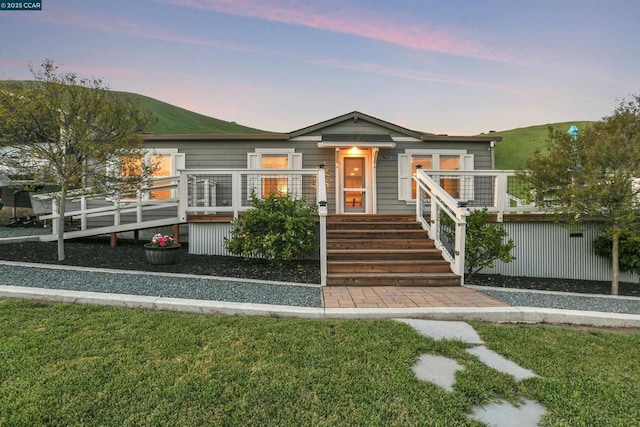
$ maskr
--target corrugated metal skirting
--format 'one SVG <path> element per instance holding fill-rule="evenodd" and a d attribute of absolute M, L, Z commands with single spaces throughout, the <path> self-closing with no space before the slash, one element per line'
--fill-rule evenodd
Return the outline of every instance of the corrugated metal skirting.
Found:
<path fill-rule="evenodd" d="M 224 246 L 224 238 L 230 238 L 232 229 L 231 223 L 226 222 L 217 223 L 213 222 L 211 223 L 206 222 L 202 223 L 188 223 L 189 231 L 189 253 L 201 255 L 217 255 L 232 256 Z M 302 258 L 304 259 L 319 259 L 319 252 L 316 248 Z M 316 225 L 316 239 L 317 241 L 319 231 Z M 317 246 L 320 243 L 316 242 Z"/>
<path fill-rule="evenodd" d="M 514 223 L 504 222 L 504 227 L 516 246 L 512 253 L 517 259 L 507 264 L 497 261 L 494 269 L 483 269 L 481 273 L 516 276 L 561 278 L 588 280 L 611 281 L 611 259 L 594 255 L 592 248 L 593 241 L 600 233 L 602 228 L 595 224 L 585 224 L 579 227 L 567 228 L 557 224 L 544 222 L 530 223 Z M 620 272 L 620 281 L 636 283 L 640 281 L 640 275 Z"/>
<path fill-rule="evenodd" d="M 189 253 L 203 255 L 231 255 L 224 246 L 224 237 L 231 238 L 231 223 L 189 223 Z"/>

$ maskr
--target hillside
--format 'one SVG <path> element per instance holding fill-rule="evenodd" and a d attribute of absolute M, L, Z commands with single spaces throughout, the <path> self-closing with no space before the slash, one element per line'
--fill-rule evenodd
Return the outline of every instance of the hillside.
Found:
<path fill-rule="evenodd" d="M 147 133 L 164 134 L 252 134 L 271 133 L 266 131 L 241 125 L 233 122 L 229 122 L 203 115 L 166 103 L 153 98 L 133 93 L 117 91 L 113 91 L 114 93 L 124 97 L 136 99 L 139 102 L 142 109 L 151 111 L 158 120 Z M 36 83 L 33 81 L 28 81 L 0 80 L 0 85 L 4 84 L 8 84 L 15 88 L 25 85 L 30 85 Z"/>
<path fill-rule="evenodd" d="M 245 126 L 232 122 L 228 122 L 200 114 L 142 95 L 125 92 L 116 92 L 123 95 L 136 98 L 140 103 L 141 108 L 151 111 L 158 120 L 149 133 L 162 134 L 253 134 L 270 133 L 266 131 Z"/>
<path fill-rule="evenodd" d="M 502 136 L 503 140 L 496 144 L 496 169 L 507 170 L 515 170 L 524 168 L 524 163 L 536 150 L 540 150 L 543 154 L 547 150 L 546 146 L 549 126 L 562 131 L 567 131 L 571 125 L 576 125 L 579 129 L 583 129 L 591 122 L 585 121 L 576 121 L 574 122 L 565 122 L 533 126 L 491 133 L 491 135 Z"/>

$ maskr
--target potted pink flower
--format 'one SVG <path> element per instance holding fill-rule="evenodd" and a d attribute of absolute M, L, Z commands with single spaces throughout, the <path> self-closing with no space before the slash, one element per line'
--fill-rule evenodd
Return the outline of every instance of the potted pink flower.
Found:
<path fill-rule="evenodd" d="M 179 248 L 180 250 L 181 244 L 175 242 L 174 238 L 171 236 L 158 233 L 153 236 L 150 242 L 144 245 L 147 259 L 149 263 L 157 265 L 174 264 L 176 261 Z"/>

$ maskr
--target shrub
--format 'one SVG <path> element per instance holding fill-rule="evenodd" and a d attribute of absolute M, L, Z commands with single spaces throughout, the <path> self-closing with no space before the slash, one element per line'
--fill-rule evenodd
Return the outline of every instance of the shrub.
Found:
<path fill-rule="evenodd" d="M 509 239 L 506 231 L 502 225 L 488 222 L 488 212 L 486 208 L 482 210 L 475 210 L 467 217 L 466 224 L 465 251 L 465 272 L 470 277 L 482 269 L 494 267 L 494 262 L 498 260 L 508 263 L 516 259 L 511 255 L 511 251 L 515 246 L 513 240 Z M 452 219 L 447 215 L 442 215 L 441 219 L 441 223 L 446 226 L 446 234 L 449 239 L 453 240 L 455 236 L 455 225 Z"/>
<path fill-rule="evenodd" d="M 231 238 L 225 238 L 225 246 L 231 254 L 249 257 L 262 257 L 274 263 L 279 264 L 300 258 L 315 246 L 315 215 L 317 208 L 308 204 L 304 199 L 295 199 L 288 195 L 284 196 L 271 195 L 261 199 L 252 194 L 252 208 L 242 214 L 238 220 L 234 221 Z"/>
<path fill-rule="evenodd" d="M 640 234 L 636 233 L 626 233 L 621 236 L 619 242 L 619 267 L 621 271 L 640 274 Z M 594 240 L 593 245 L 594 254 L 612 259 L 612 240 L 610 234 L 603 233 Z"/>

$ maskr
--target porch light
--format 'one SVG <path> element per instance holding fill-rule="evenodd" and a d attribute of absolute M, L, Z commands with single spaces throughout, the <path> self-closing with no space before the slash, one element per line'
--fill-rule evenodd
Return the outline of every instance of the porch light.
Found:
<path fill-rule="evenodd" d="M 353 154 L 359 154 L 360 150 L 356 147 L 352 147 L 350 150 L 350 153 Z"/>

